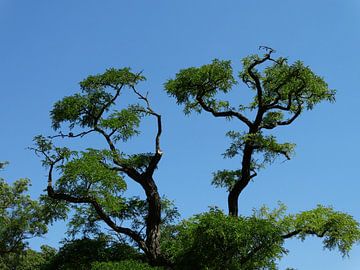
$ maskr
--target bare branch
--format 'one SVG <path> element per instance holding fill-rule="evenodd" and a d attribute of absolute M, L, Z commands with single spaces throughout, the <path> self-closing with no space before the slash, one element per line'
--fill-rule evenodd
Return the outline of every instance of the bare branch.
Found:
<path fill-rule="evenodd" d="M 114 167 L 110 169 L 125 173 L 127 175 L 136 182 L 142 185 L 143 185 L 143 179 L 140 173 L 133 168 L 128 167 L 123 164 L 119 161 L 118 160 L 114 160 L 114 162 L 118 167 Z"/>
<path fill-rule="evenodd" d="M 306 230 L 304 231 L 300 229 L 298 229 L 281 236 L 283 239 L 287 239 L 296 236 L 301 233 L 305 233 L 307 234 L 314 235 L 320 238 L 324 237 L 325 235 L 328 231 L 328 229 L 324 229 L 321 233 L 314 231 L 310 230 Z"/>
<path fill-rule="evenodd" d="M 95 129 L 92 129 L 90 130 L 76 134 L 74 134 L 71 132 L 67 133 L 69 134 L 63 134 L 61 131 L 59 134 L 51 136 L 48 136 L 49 139 L 53 139 L 59 137 L 63 138 L 67 137 L 65 138 L 70 138 L 83 137 L 88 134 L 95 131 Z"/>
<path fill-rule="evenodd" d="M 265 129 L 273 129 L 278 126 L 282 126 L 289 125 L 299 117 L 302 111 L 302 109 L 300 105 L 297 110 L 293 116 L 286 120 L 282 121 L 277 121 L 275 124 L 271 125 L 265 125 L 260 127 L 260 129 L 264 128 Z"/>
<path fill-rule="evenodd" d="M 274 61 L 276 61 L 271 58 L 271 54 L 275 51 L 274 50 L 268 47 L 264 46 L 260 46 L 259 49 L 264 49 L 269 52 L 262 58 L 258 60 L 254 60 L 254 61 L 247 69 L 247 71 L 251 78 L 252 78 L 254 82 L 253 86 L 254 85 L 257 91 L 257 96 L 259 107 L 260 109 L 263 105 L 262 97 L 263 93 L 263 90 L 261 84 L 260 79 L 253 71 L 254 68 L 259 65 L 267 61 L 267 60 Z"/>
<path fill-rule="evenodd" d="M 271 54 L 277 52 L 272 48 L 267 46 L 261 45 L 259 46 L 259 50 L 263 49 L 264 50 L 268 51 L 268 54 Z"/>
<path fill-rule="evenodd" d="M 273 103 L 266 106 L 266 109 L 269 110 L 273 109 L 277 109 L 285 111 L 289 111 L 291 109 L 292 103 L 292 92 L 289 92 L 288 97 L 287 96 L 288 100 L 286 107 L 278 104 L 280 98 L 280 94 Z"/>
<path fill-rule="evenodd" d="M 116 128 L 112 130 L 108 135 L 110 137 L 112 137 L 118 129 Z"/>
<path fill-rule="evenodd" d="M 259 252 L 264 248 L 269 247 L 277 242 L 275 241 L 269 241 L 271 242 L 266 242 L 258 246 L 257 246 L 245 256 L 245 257 L 240 260 L 242 264 L 246 263 L 249 260 L 254 257 L 255 254 Z M 311 230 L 304 231 L 299 229 L 300 230 L 297 230 L 290 232 L 287 234 L 281 236 L 282 239 L 287 239 L 296 236 L 301 233 L 303 232 L 307 234 L 314 235 L 320 238 L 324 237 L 328 231 L 326 228 L 323 232 L 319 233 Z"/>
<path fill-rule="evenodd" d="M 277 122 L 278 127 L 279 126 L 284 125 L 289 125 L 300 115 L 302 111 L 301 107 L 298 108 L 298 109 L 292 117 L 287 120 L 283 121 L 281 121 Z"/>
<path fill-rule="evenodd" d="M 128 236 L 137 243 L 142 250 L 146 252 L 147 250 L 144 240 L 140 237 L 138 233 L 128 228 L 117 226 L 113 220 L 106 214 L 102 208 L 95 199 L 86 196 L 82 197 L 75 197 L 67 194 L 55 192 L 52 187 L 53 186 L 48 186 L 47 190 L 49 197 L 54 198 L 52 199 L 62 200 L 73 203 L 84 203 L 91 204 L 94 208 L 96 212 L 103 221 L 111 228 L 118 233 L 124 234 Z"/>
<path fill-rule="evenodd" d="M 242 121 L 243 122 L 250 128 L 254 125 L 253 124 L 250 120 L 240 113 L 232 110 L 220 112 L 216 111 L 205 103 L 201 96 L 196 97 L 196 99 L 197 101 L 204 110 L 208 112 L 212 113 L 213 116 L 218 117 L 235 117 Z"/>
<path fill-rule="evenodd" d="M 155 154 L 151 160 L 147 168 L 146 172 L 148 175 L 152 175 L 157 165 L 161 158 L 163 153 L 160 147 L 160 139 L 162 131 L 162 126 L 161 115 L 157 113 L 151 108 L 150 103 L 147 97 L 148 94 L 144 95 L 137 91 L 135 87 L 132 86 L 131 88 L 138 97 L 139 99 L 143 100 L 146 104 L 146 109 L 144 112 L 149 114 L 155 116 L 157 121 L 157 133 L 155 139 Z"/>
<path fill-rule="evenodd" d="M 53 169 L 56 163 L 62 159 L 58 159 L 51 163 L 48 176 L 48 183 L 47 190 L 48 196 L 52 198 L 52 199 L 61 200 L 68 202 L 75 203 L 82 203 L 91 204 L 94 208 L 96 212 L 103 221 L 111 228 L 118 233 L 122 233 L 128 236 L 138 244 L 141 249 L 145 252 L 147 251 L 147 246 L 146 248 L 145 242 L 140 236 L 139 234 L 132 230 L 128 228 L 117 226 L 113 220 L 107 215 L 100 205 L 94 198 L 87 196 L 76 197 L 65 193 L 55 192 L 52 186 L 52 175 Z"/>
<path fill-rule="evenodd" d="M 123 89 L 124 84 L 123 83 L 120 87 L 109 84 L 104 86 L 108 86 L 116 90 L 116 92 L 112 99 L 110 100 L 105 104 L 104 105 L 100 111 L 100 112 L 95 118 L 94 125 L 96 126 L 98 122 L 102 115 L 109 106 L 113 104 L 120 94 L 122 87 Z"/>
<path fill-rule="evenodd" d="M 112 151 L 115 153 L 116 152 L 116 148 L 114 144 L 109 135 L 110 134 L 107 134 L 104 130 L 100 128 L 96 125 L 94 129 L 94 130 L 102 135 L 103 135 L 103 136 L 107 142 L 110 149 Z"/>

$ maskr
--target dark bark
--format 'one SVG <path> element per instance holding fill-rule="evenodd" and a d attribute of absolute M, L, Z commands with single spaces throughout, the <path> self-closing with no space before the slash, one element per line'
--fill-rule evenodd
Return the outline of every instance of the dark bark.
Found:
<path fill-rule="evenodd" d="M 198 96 L 196 99 L 197 101 L 204 110 L 208 112 L 212 113 L 213 116 L 218 117 L 225 117 L 230 118 L 234 117 L 238 119 L 244 123 L 250 128 L 252 128 L 252 122 L 242 114 L 238 112 L 232 110 L 224 111 L 219 112 L 219 111 L 214 110 L 211 106 L 207 105 L 203 99 L 202 100 L 202 96 Z"/>
<path fill-rule="evenodd" d="M 257 112 L 254 120 L 252 121 L 246 119 L 246 121 L 238 117 L 236 117 L 246 123 L 249 128 L 248 134 L 255 134 L 262 129 L 272 129 L 277 126 L 286 125 L 290 125 L 301 113 L 301 105 L 300 103 L 294 115 L 285 121 L 279 121 L 270 126 L 263 126 L 262 124 L 264 116 L 267 112 L 273 109 L 277 109 L 287 111 L 291 110 L 293 96 L 290 94 L 288 98 L 288 103 L 286 107 L 284 107 L 278 104 L 280 100 L 280 95 L 270 104 L 266 104 L 263 100 L 263 90 L 260 78 L 254 70 L 259 65 L 267 61 L 277 62 L 273 58 L 272 60 L 271 55 L 274 51 L 273 49 L 266 47 L 262 47 L 269 52 L 262 58 L 254 61 L 247 69 L 247 71 L 252 81 L 245 81 L 245 83 L 250 82 L 253 86 L 257 93 Z M 256 176 L 256 173 L 252 174 L 252 156 L 256 148 L 250 143 L 246 142 L 242 153 L 241 172 L 241 176 L 230 190 L 228 196 L 228 205 L 229 215 L 238 216 L 238 200 L 241 193 L 249 183 L 252 178 Z M 277 91 L 286 83 L 280 83 L 276 91 Z M 205 109 L 207 104 L 202 104 L 198 99 L 200 105 Z M 207 111 L 211 112 L 216 116 L 209 108 Z M 283 154 L 289 159 L 285 152 Z M 230 117 L 237 115 L 228 115 Z"/>
<path fill-rule="evenodd" d="M 97 201 L 95 199 L 86 196 L 82 197 L 77 197 L 62 193 L 53 191 L 52 186 L 48 185 L 47 190 L 48 196 L 56 200 L 62 200 L 67 202 L 76 203 L 82 203 L 91 204 L 100 218 L 111 228 L 116 232 L 129 236 L 132 240 L 136 242 L 143 251 L 146 252 L 146 246 L 144 241 L 137 232 L 125 227 L 117 226 L 112 220 L 104 211 Z"/>
<path fill-rule="evenodd" d="M 240 194 L 248 184 L 252 178 L 251 173 L 251 160 L 253 152 L 253 149 L 251 145 L 247 144 L 246 144 L 244 148 L 243 154 L 242 165 L 242 170 L 241 177 L 235 184 L 230 191 L 228 197 L 228 205 L 229 215 L 236 216 L 238 216 L 238 199 Z"/>
<path fill-rule="evenodd" d="M 297 229 L 299 230 L 295 230 L 284 235 L 282 235 L 283 240 L 284 239 L 288 239 L 298 235 L 301 233 L 305 233 L 310 235 L 314 235 L 322 239 L 329 230 L 328 229 L 324 229 L 322 232 L 318 232 L 311 230 L 305 230 Z"/>
<path fill-rule="evenodd" d="M 161 200 L 154 180 L 151 178 L 146 182 L 146 186 L 145 190 L 147 198 L 148 206 L 148 214 L 146 220 L 146 244 L 148 251 L 148 256 L 152 264 L 156 264 L 159 259 L 161 255 L 160 246 L 160 234 L 161 212 Z"/>
<path fill-rule="evenodd" d="M 131 87 L 135 94 L 146 103 L 146 108 L 143 112 L 156 118 L 157 131 L 154 142 L 155 144 L 155 153 L 151 159 L 144 172 L 140 171 L 136 168 L 131 167 L 123 163 L 120 157 L 116 154 L 113 160 L 115 166 L 111 169 L 124 173 L 131 179 L 139 184 L 145 192 L 148 209 L 145 222 L 146 230 L 146 235 L 145 240 L 140 233 L 129 228 L 118 226 L 107 213 L 103 210 L 101 205 L 93 198 L 89 196 L 79 196 L 62 193 L 54 190 L 53 187 L 52 173 L 55 166 L 58 162 L 62 161 L 61 157 L 53 161 L 44 151 L 43 153 L 50 165 L 48 176 L 48 185 L 47 190 L 48 196 L 56 200 L 61 200 L 73 203 L 82 203 L 89 204 L 94 208 L 100 219 L 106 223 L 111 229 L 118 233 L 124 234 L 132 239 L 146 255 L 151 265 L 156 266 L 164 266 L 171 270 L 171 263 L 161 255 L 160 244 L 161 205 L 161 200 L 153 175 L 162 156 L 162 152 L 160 146 L 160 139 L 162 131 L 161 115 L 153 111 L 147 98 L 139 92 L 133 87 Z M 113 104 L 119 95 L 122 87 L 116 87 L 108 85 L 116 90 L 116 93 L 112 99 L 102 107 L 98 115 L 94 116 L 94 124 L 93 129 L 75 135 L 71 134 L 67 135 L 62 134 L 52 137 L 67 137 L 69 138 L 82 137 L 92 132 L 96 132 L 103 136 L 107 143 L 109 148 L 114 153 L 118 153 L 112 138 L 114 131 L 108 133 L 98 125 L 99 120 L 104 112 Z"/>
<path fill-rule="evenodd" d="M 102 220 L 114 231 L 125 235 L 131 238 L 147 256 L 151 265 L 158 265 L 169 266 L 170 264 L 161 256 L 160 243 L 161 206 L 161 200 L 155 181 L 145 173 L 141 175 L 136 174 L 136 182 L 140 183 L 144 190 L 147 198 L 148 208 L 148 213 L 146 219 L 146 239 L 143 239 L 138 232 L 125 227 L 117 226 L 110 216 L 108 216 L 97 201 L 93 198 L 89 196 L 79 196 L 79 197 L 55 191 L 52 186 L 52 172 L 55 164 L 50 165 L 47 192 L 49 197 L 56 200 L 61 200 L 72 203 L 83 203 L 92 205 L 101 220 Z"/>

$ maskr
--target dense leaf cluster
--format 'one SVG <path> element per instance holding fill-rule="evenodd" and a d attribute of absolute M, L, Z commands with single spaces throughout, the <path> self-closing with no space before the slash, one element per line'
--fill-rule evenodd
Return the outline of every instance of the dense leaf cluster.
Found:
<path fill-rule="evenodd" d="M 28 191 L 29 183 L 29 179 L 22 179 L 15 181 L 11 186 L 2 179 L 0 179 L 0 256 L 12 253 L 17 253 L 22 252 L 27 245 L 26 240 L 34 237 L 44 235 L 47 231 L 47 227 L 44 218 L 44 210 L 38 201 L 31 199 L 29 195 L 25 193 Z"/>
<path fill-rule="evenodd" d="M 105 73 L 93 76 L 90 76 L 80 83 L 82 94 L 74 94 L 76 95 L 66 97 L 56 103 L 55 104 L 51 113 L 52 124 L 54 129 L 59 129 L 62 122 L 67 122 L 70 124 L 70 128 L 74 128 L 77 125 L 84 127 L 93 127 L 98 123 L 104 112 L 108 111 L 110 106 L 115 102 L 115 98 L 119 95 L 119 91 L 125 86 L 129 87 L 134 86 L 139 82 L 145 80 L 145 77 L 131 72 L 129 68 L 125 68 L 121 69 L 108 69 Z M 126 126 L 136 125 L 138 121 L 131 112 L 135 112 L 131 106 L 128 111 L 124 110 L 113 114 L 107 120 L 103 120 L 103 125 L 120 126 L 125 123 Z M 106 91 L 107 88 L 113 89 L 113 93 Z M 116 116 L 120 116 L 120 119 L 117 120 Z M 130 122 L 125 122 L 126 120 L 130 120 Z"/>
<path fill-rule="evenodd" d="M 266 219 L 261 219 L 254 217 L 236 217 L 228 216 L 218 209 L 212 209 L 210 212 L 198 215 L 188 220 L 184 221 L 172 231 L 168 241 L 164 241 L 164 249 L 175 261 L 176 269 L 203 269 L 214 270 L 227 269 L 231 270 L 240 269 L 273 269 L 276 259 L 280 258 L 284 251 L 282 247 L 283 240 L 281 237 L 281 230 Z"/>
<path fill-rule="evenodd" d="M 167 228 L 163 235 L 162 249 L 170 257 L 177 269 L 203 269 L 212 270 L 223 269 L 236 270 L 277 269 L 277 261 L 288 252 L 284 247 L 285 240 L 294 237 L 303 240 L 308 237 L 314 236 L 323 238 L 323 247 L 330 250 L 338 249 L 343 256 L 347 255 L 351 248 L 360 238 L 359 224 L 350 215 L 335 211 L 330 207 L 319 206 L 313 210 L 305 211 L 295 215 L 286 214 L 286 208 L 283 204 L 271 211 L 265 207 L 255 211 L 250 217 L 241 216 L 235 217 L 226 215 L 217 208 L 211 209 L 209 212 L 197 215 L 187 220 L 182 221 L 179 225 Z"/>

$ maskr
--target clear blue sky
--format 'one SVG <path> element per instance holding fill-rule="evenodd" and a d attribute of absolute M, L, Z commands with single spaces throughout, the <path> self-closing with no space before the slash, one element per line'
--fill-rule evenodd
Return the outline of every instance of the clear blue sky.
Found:
<path fill-rule="evenodd" d="M 216 170 L 233 166 L 235 161 L 223 160 L 221 156 L 228 142 L 224 135 L 230 124 L 205 114 L 185 117 L 172 99 L 163 92 L 163 83 L 181 68 L 208 63 L 214 58 L 231 59 L 237 69 L 241 58 L 257 51 L 259 44 L 274 47 L 279 55 L 289 57 L 290 61 L 300 59 L 325 78 L 331 88 L 338 89 L 337 102 L 333 104 L 322 104 L 312 111 L 304 114 L 293 126 L 280 128 L 277 133 L 280 139 L 297 143 L 296 155 L 290 162 L 278 162 L 260 173 L 242 195 L 240 205 L 242 214 L 249 214 L 252 208 L 265 204 L 274 207 L 278 199 L 288 205 L 290 213 L 310 209 L 321 203 L 349 213 L 360 221 L 359 196 L 359 155 L 360 151 L 358 118 L 360 102 L 359 82 L 360 2 L 353 0 L 305 0 L 301 1 L 277 0 L 230 1 L 226 0 L 138 1 L 92 0 L 34 1 L 0 0 L 0 35 L 1 121 L 0 160 L 9 160 L 10 164 L 1 176 L 10 181 L 23 177 L 29 177 L 33 183 L 31 194 L 36 198 L 46 186 L 46 173 L 36 156 L 25 148 L 31 145 L 33 136 L 41 133 L 52 134 L 48 113 L 55 101 L 78 91 L 78 82 L 88 75 L 101 72 L 110 67 L 131 66 L 135 71 L 142 70 L 149 80 L 140 87 L 149 91 L 153 105 L 164 116 L 164 130 L 162 147 L 165 153 L 156 176 L 160 192 L 175 200 L 184 218 L 206 210 L 210 204 L 226 208 L 226 192 L 210 186 L 211 173 Z M 291 253 L 281 261 L 281 269 L 291 266 L 299 269 L 360 270 L 360 247 L 353 248 L 350 259 L 344 259 L 336 252 L 323 251 L 320 240 L 311 239 L 304 242 L 290 241 L 287 245 Z M 64 232 L 63 224 L 57 224 L 44 238 L 31 241 L 32 247 L 37 248 L 42 244 L 57 245 Z M 134 143 L 135 147 L 146 144 L 146 137 L 141 136 Z"/>

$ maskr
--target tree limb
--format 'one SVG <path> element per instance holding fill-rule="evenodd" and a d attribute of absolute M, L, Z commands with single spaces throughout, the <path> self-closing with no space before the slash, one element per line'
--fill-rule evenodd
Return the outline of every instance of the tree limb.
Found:
<path fill-rule="evenodd" d="M 138 92 L 134 86 L 130 87 L 138 97 L 139 99 L 143 100 L 146 104 L 146 109 L 145 113 L 147 113 L 156 117 L 157 123 L 157 131 L 155 139 L 155 154 L 152 158 L 146 170 L 146 174 L 150 176 L 152 176 L 152 175 L 156 168 L 161 158 L 163 153 L 160 146 L 160 139 L 162 131 L 162 126 L 161 115 L 157 113 L 151 108 L 150 103 L 147 97 L 147 95 L 145 96 Z"/>
<path fill-rule="evenodd" d="M 271 54 L 275 51 L 274 50 L 268 47 L 264 46 L 260 46 L 259 49 L 263 49 L 262 48 L 268 51 L 268 52 L 262 59 L 256 60 L 247 68 L 247 71 L 250 76 L 254 81 L 255 83 L 253 84 L 255 87 L 257 91 L 257 96 L 259 107 L 260 108 L 264 107 L 263 106 L 263 101 L 262 99 L 263 91 L 259 77 L 253 72 L 253 68 L 263 63 L 268 60 L 275 61 L 271 58 Z"/>
<path fill-rule="evenodd" d="M 70 138 L 83 137 L 88 134 L 95 131 L 95 129 L 92 129 L 90 130 L 76 134 L 74 134 L 71 132 L 67 134 L 63 134 L 61 131 L 59 134 L 52 136 L 48 136 L 49 139 L 53 139 L 58 137 L 65 138 L 65 137 Z"/>
<path fill-rule="evenodd" d="M 197 101 L 204 110 L 208 112 L 212 113 L 213 116 L 218 117 L 235 117 L 242 121 L 243 122 L 250 128 L 254 125 L 253 124 L 250 120 L 240 113 L 232 110 L 220 112 L 216 111 L 205 103 L 201 96 L 197 96 L 196 99 Z"/>
<path fill-rule="evenodd" d="M 98 122 L 102 115 L 109 106 L 114 103 L 117 98 L 120 94 L 122 87 L 123 89 L 124 84 L 123 83 L 120 87 L 109 84 L 108 84 L 104 86 L 108 86 L 116 90 L 116 92 L 112 99 L 108 102 L 104 104 L 99 113 L 95 118 L 94 121 L 94 126 L 96 126 Z"/>
<path fill-rule="evenodd" d="M 303 232 L 307 234 L 314 235 L 320 238 L 324 237 L 327 232 L 329 231 L 328 229 L 324 229 L 321 233 L 311 230 L 306 230 L 304 231 L 300 229 L 298 229 L 281 236 L 283 239 L 287 239 L 298 235 L 299 234 Z"/>
<path fill-rule="evenodd" d="M 139 245 L 140 248 L 145 252 L 147 252 L 147 248 L 144 241 L 137 232 L 125 227 L 117 226 L 113 220 L 108 216 L 99 204 L 94 198 L 87 196 L 76 197 L 65 193 L 55 192 L 52 186 L 52 172 L 54 167 L 56 163 L 61 160 L 51 162 L 48 177 L 48 183 L 47 192 L 49 197 L 58 200 L 62 200 L 67 202 L 76 203 L 82 203 L 91 204 L 94 208 L 96 212 L 103 221 L 111 228 L 116 232 L 124 234 L 128 236 Z"/>

